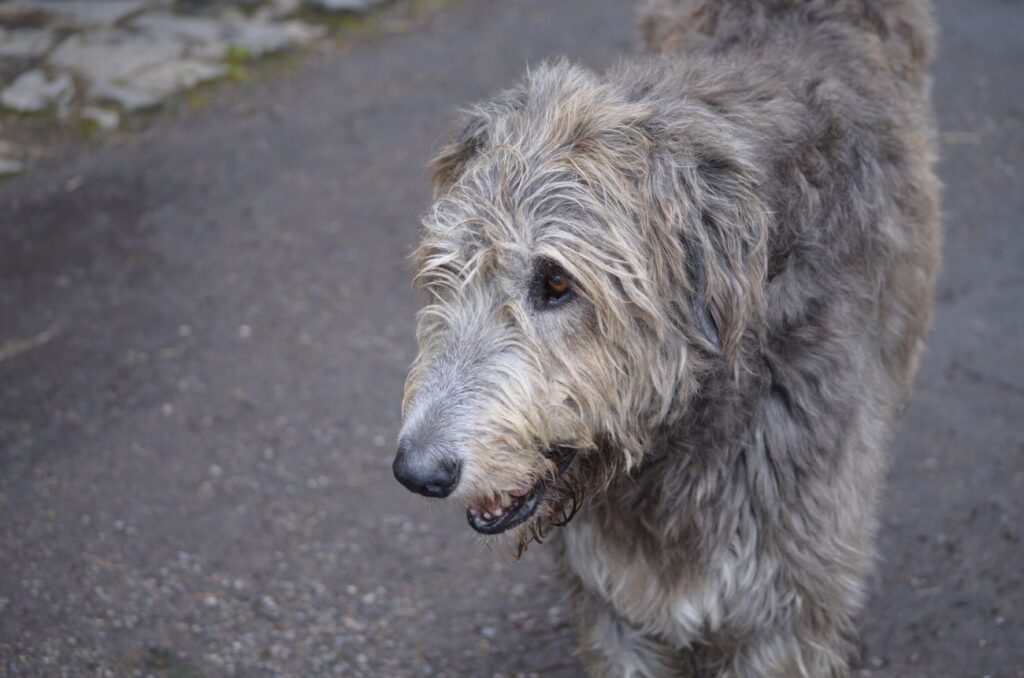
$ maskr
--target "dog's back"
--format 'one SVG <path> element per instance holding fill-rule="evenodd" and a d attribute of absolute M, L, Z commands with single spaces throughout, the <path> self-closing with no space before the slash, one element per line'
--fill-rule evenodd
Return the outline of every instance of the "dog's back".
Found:
<path fill-rule="evenodd" d="M 929 0 L 648 0 L 643 6 L 640 25 L 646 48 L 655 52 L 672 52 L 687 49 L 707 49 L 722 51 L 741 46 L 749 50 L 788 43 L 790 57 L 807 56 L 807 49 L 792 49 L 796 41 L 811 40 L 819 58 L 813 66 L 824 67 L 830 62 L 846 69 L 856 65 L 849 61 L 853 51 L 869 61 L 877 61 L 907 82 L 922 87 L 928 82 L 928 67 L 934 52 L 934 27 Z"/>
<path fill-rule="evenodd" d="M 938 181 L 934 175 L 935 127 L 930 101 L 931 79 L 929 67 L 934 55 L 935 31 L 930 0 L 647 0 L 642 7 L 640 28 L 647 49 L 676 64 L 669 69 L 683 73 L 688 95 L 717 105 L 721 91 L 724 115 L 758 130 L 752 136 L 770 168 L 765 187 L 773 213 L 795 217 L 777 219 L 769 259 L 801 258 L 793 243 L 811 243 L 837 251 L 843 242 L 888 241 L 883 255 L 866 264 L 860 273 L 882 279 L 888 293 L 877 300 L 878 336 L 884 367 L 893 384 L 892 401 L 901 402 L 907 397 L 931 314 L 931 298 L 940 247 Z M 764 115 L 757 102 L 767 100 L 790 107 L 788 115 Z M 833 230 L 822 226 L 835 218 L 836 207 L 845 200 L 848 216 Z M 866 218 L 871 205 L 892 204 L 888 218 Z M 865 230 L 848 227 L 861 220 L 872 223 Z M 798 174 L 810 182 L 801 188 Z M 702 89 L 715 93 L 705 98 Z"/>

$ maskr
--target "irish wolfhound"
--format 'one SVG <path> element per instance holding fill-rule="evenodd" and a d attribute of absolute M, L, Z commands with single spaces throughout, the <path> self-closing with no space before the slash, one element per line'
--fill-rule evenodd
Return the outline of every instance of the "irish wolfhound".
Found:
<path fill-rule="evenodd" d="M 653 0 L 640 23 L 651 55 L 628 61 L 601 76 L 561 61 L 535 69 L 519 85 L 469 110 L 452 141 L 433 162 L 437 201 L 423 223 L 416 278 L 429 299 L 418 320 L 419 353 L 407 382 L 395 477 L 424 496 L 452 498 L 467 506 L 470 527 L 486 535 L 508 533 L 519 546 L 551 530 L 569 591 L 584 659 L 596 676 L 843 676 L 856 646 L 853 622 L 872 557 L 878 503 L 893 422 L 907 398 L 929 321 L 940 236 L 927 68 L 933 49 L 928 0 Z"/>

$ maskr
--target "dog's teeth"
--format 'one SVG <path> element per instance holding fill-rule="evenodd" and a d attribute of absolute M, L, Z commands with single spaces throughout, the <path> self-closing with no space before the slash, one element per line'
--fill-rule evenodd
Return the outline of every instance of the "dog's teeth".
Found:
<path fill-rule="evenodd" d="M 484 512 L 482 515 L 485 520 L 490 520 L 494 517 L 488 512 Z"/>
<path fill-rule="evenodd" d="M 511 506 L 512 502 L 512 497 L 508 494 L 503 493 L 501 497 L 501 504 L 502 508 L 507 508 Z"/>
<path fill-rule="evenodd" d="M 503 509 L 499 507 L 495 509 L 493 515 L 496 517 L 501 517 L 503 514 Z"/>

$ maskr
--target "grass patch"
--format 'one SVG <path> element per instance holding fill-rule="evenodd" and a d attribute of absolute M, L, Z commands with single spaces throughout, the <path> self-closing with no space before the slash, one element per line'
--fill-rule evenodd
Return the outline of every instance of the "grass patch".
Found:
<path fill-rule="evenodd" d="M 244 82 L 250 78 L 250 72 L 243 64 L 228 62 L 225 77 L 232 82 Z"/>
<path fill-rule="evenodd" d="M 372 13 L 344 11 L 340 12 L 331 12 L 313 8 L 302 11 L 299 17 L 311 24 L 325 27 L 330 35 L 336 38 L 340 36 L 364 31 L 372 25 L 373 19 Z"/>
<path fill-rule="evenodd" d="M 255 58 L 249 48 L 243 45 L 236 44 L 230 46 L 227 52 L 226 57 L 227 62 L 233 64 L 240 64 L 251 61 Z"/>
<path fill-rule="evenodd" d="M 102 131 L 99 125 L 96 121 L 89 118 L 83 117 L 79 119 L 79 126 L 80 130 L 85 137 L 90 139 L 95 137 Z"/>
<path fill-rule="evenodd" d="M 210 102 L 210 91 L 206 88 L 197 88 L 186 93 L 185 99 L 187 104 L 190 108 L 197 109 L 205 108 Z M 230 77 L 230 73 L 229 71 L 228 77 Z"/>

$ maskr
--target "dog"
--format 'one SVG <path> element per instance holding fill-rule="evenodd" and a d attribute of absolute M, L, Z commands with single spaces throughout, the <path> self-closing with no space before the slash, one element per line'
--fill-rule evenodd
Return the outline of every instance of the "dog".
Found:
<path fill-rule="evenodd" d="M 519 550 L 537 536 L 550 536 L 569 596 L 583 660 L 592 676 L 846 676 L 856 657 L 855 619 L 873 559 L 879 499 L 894 422 L 906 404 L 929 325 L 941 240 L 929 74 L 934 31 L 928 0 L 653 0 L 642 7 L 640 27 L 648 51 L 599 75 L 561 59 L 531 70 L 518 85 L 466 111 L 455 135 L 432 162 L 435 202 L 422 223 L 415 278 L 427 301 L 417 319 L 419 352 L 407 380 L 394 474 L 410 491 L 463 504 L 473 531 L 504 536 Z"/>

